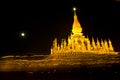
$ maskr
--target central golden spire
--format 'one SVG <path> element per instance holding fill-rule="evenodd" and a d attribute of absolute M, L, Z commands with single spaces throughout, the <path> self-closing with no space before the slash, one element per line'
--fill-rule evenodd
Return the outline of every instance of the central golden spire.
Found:
<path fill-rule="evenodd" d="M 74 12 L 74 20 L 72 28 L 72 32 L 73 34 L 77 34 L 82 32 L 82 28 L 78 20 L 76 13 L 76 8 L 73 8 Z"/>

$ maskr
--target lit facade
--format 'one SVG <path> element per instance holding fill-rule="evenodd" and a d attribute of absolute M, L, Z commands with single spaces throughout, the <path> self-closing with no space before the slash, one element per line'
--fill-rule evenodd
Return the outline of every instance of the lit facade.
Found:
<path fill-rule="evenodd" d="M 113 53 L 114 51 L 114 47 L 113 49 L 112 43 L 110 39 L 106 40 L 101 39 L 101 40 L 100 42 L 97 38 L 96 42 L 93 37 L 91 42 L 89 38 L 84 36 L 82 32 L 82 28 L 79 21 L 78 20 L 76 13 L 76 9 L 74 9 L 74 20 L 72 28 L 72 32 L 70 36 L 69 35 L 67 41 L 66 39 L 62 39 L 60 44 L 58 44 L 57 39 L 57 38 L 54 39 L 53 44 L 51 50 L 51 54 L 57 54 L 61 53 L 62 55 L 62 53 L 77 52 L 84 52 L 97 53 L 104 54 L 109 53 Z"/>

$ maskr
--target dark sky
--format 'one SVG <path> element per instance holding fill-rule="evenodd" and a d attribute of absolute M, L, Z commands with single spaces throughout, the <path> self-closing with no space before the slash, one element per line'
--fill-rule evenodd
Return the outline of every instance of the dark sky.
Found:
<path fill-rule="evenodd" d="M 117 1 L 113 0 L 112 1 L 108 0 L 107 1 L 103 0 L 98 0 L 94 1 L 90 0 L 62 0 L 58 0 L 54 1 L 48 0 L 49 1 L 43 0 L 45 1 L 40 0 L 39 2 L 32 1 L 24 2 L 18 2 L 20 1 L 14 2 L 4 2 L 2 6 L 1 13 L 1 20 L 0 39 L 0 55 L 20 54 L 33 53 L 37 53 L 42 54 L 49 53 L 50 48 L 52 44 L 52 40 L 56 37 L 59 39 L 68 37 L 67 36 L 71 31 L 73 20 L 73 13 L 72 9 L 75 5 L 77 9 L 77 14 L 80 22 L 82 26 L 84 35 L 87 36 L 87 34 L 91 40 L 92 35 L 95 39 L 97 38 L 102 39 L 100 38 L 106 39 L 110 38 L 116 51 L 120 51 L 119 46 L 120 48 L 120 28 L 119 30 L 120 24 L 120 1 L 118 0 Z M 24 32 L 26 33 L 26 37 L 22 38 L 21 36 L 20 38 L 20 32 Z"/>

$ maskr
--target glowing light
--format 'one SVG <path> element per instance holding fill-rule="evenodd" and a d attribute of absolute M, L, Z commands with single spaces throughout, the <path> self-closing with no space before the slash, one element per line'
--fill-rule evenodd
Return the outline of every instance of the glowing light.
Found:
<path fill-rule="evenodd" d="M 25 33 L 22 32 L 21 35 L 23 37 L 25 37 Z"/>
<path fill-rule="evenodd" d="M 73 11 L 76 11 L 76 8 L 74 6 Z"/>

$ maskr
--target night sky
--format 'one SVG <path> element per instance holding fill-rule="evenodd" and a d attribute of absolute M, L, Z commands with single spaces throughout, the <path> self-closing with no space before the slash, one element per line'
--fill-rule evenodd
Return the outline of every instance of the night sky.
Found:
<path fill-rule="evenodd" d="M 55 37 L 59 39 L 66 38 L 70 34 L 73 22 L 73 12 L 72 8 L 75 6 L 77 8 L 77 12 L 78 18 L 82 26 L 84 35 L 87 36 L 91 39 L 92 35 L 96 40 L 97 37 L 100 41 L 101 38 L 106 39 L 110 38 L 116 51 L 120 51 L 119 46 L 120 48 L 120 1 L 118 0 L 106 0 L 108 1 L 102 0 L 94 0 L 96 1 L 88 0 L 58 0 L 54 1 L 48 0 L 49 1 L 43 0 L 45 1 L 40 0 L 39 2 L 32 1 L 24 2 L 18 2 L 20 1 L 14 2 L 7 2 L 3 3 L 1 11 L 1 16 L 0 37 L 0 55 L 12 55 L 12 54 L 16 55 L 32 53 L 33 54 L 49 54 L 50 52 L 50 48 L 52 44 L 52 41 Z M 26 33 L 26 37 L 21 37 L 20 34 L 22 32 Z"/>

